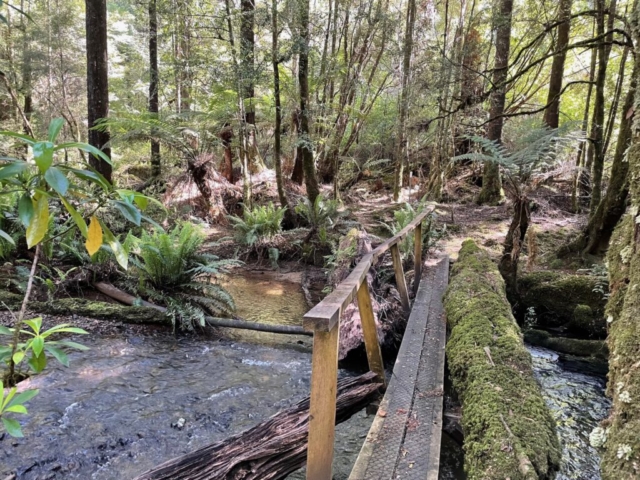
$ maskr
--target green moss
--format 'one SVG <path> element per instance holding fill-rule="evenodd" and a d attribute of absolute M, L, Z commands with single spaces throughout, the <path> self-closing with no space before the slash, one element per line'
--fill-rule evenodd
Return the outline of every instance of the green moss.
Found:
<path fill-rule="evenodd" d="M 75 298 L 56 299 L 50 303 L 33 301 L 29 302 L 28 310 L 41 314 L 64 315 L 75 315 L 104 320 L 118 320 L 126 323 L 143 324 L 164 324 L 171 325 L 170 319 L 160 312 L 154 309 L 146 307 L 135 307 Z M 5 291 L 0 293 L 0 300 L 13 310 L 18 310 L 22 302 L 22 296 Z"/>
<path fill-rule="evenodd" d="M 635 240 L 637 227 L 634 221 L 635 213 L 632 209 L 632 214 L 627 214 L 614 232 L 607 257 L 609 264 L 611 295 L 606 309 L 610 324 L 608 343 L 610 351 L 608 393 L 613 398 L 613 407 L 610 415 L 603 425 L 608 428 L 607 439 L 602 457 L 602 475 L 605 480 L 623 480 L 640 478 L 640 276 L 640 254 Z M 628 455 L 622 451 L 625 447 L 629 449 Z"/>
<path fill-rule="evenodd" d="M 544 327 L 565 327 L 571 333 L 585 337 L 604 338 L 606 334 L 605 310 L 606 300 L 603 294 L 594 291 L 601 280 L 597 277 L 585 275 L 572 275 L 548 271 L 541 271 L 521 275 L 518 281 L 518 298 L 513 300 L 517 303 L 519 312 L 525 312 L 532 307 L 535 311 L 537 324 Z"/>
<path fill-rule="evenodd" d="M 448 363 L 454 386 L 460 397 L 463 408 L 462 424 L 465 434 L 465 468 L 470 479 L 552 479 L 560 461 L 560 450 L 553 419 L 541 395 L 539 387 L 533 375 L 530 356 L 523 344 L 520 331 L 514 319 L 505 293 L 504 282 L 496 266 L 485 252 L 470 240 L 464 242 L 457 261 L 452 270 L 452 278 L 445 297 L 445 308 L 451 333 L 446 349 Z"/>
<path fill-rule="evenodd" d="M 524 332 L 524 340 L 529 344 L 551 349 L 558 352 L 583 357 L 589 357 L 602 360 L 607 360 L 608 356 L 608 349 L 605 341 L 599 340 L 590 340 L 560 337 L 556 337 L 545 331 L 533 329 L 529 329 Z"/>

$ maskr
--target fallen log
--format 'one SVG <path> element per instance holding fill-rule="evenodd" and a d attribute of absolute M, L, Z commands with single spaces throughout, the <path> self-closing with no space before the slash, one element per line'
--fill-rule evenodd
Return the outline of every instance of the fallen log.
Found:
<path fill-rule="evenodd" d="M 306 461 L 309 415 L 309 396 L 293 407 L 277 414 L 252 428 L 221 442 L 206 446 L 188 454 L 169 461 L 138 476 L 135 480 L 271 480 L 284 479 L 288 475 L 304 466 Z M 376 375 L 372 372 L 360 376 L 339 380 L 338 387 L 336 424 L 346 420 L 377 397 L 382 384 L 375 382 Z"/>
<path fill-rule="evenodd" d="M 313 333 L 305 331 L 302 327 L 252 322 L 240 319 L 224 318 L 205 316 L 205 321 L 209 326 L 251 330 L 272 333 L 313 336 Z M 127 305 L 133 306 L 137 305 L 154 309 L 162 313 L 166 313 L 167 308 L 140 299 L 121 290 L 111 284 L 104 282 L 96 282 L 92 286 L 100 292 Z"/>

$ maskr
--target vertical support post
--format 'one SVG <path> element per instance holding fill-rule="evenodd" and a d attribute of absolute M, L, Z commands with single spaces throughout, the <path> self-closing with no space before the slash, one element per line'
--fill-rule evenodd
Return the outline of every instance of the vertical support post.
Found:
<path fill-rule="evenodd" d="M 418 287 L 420 282 L 422 270 L 422 222 L 415 227 L 414 233 L 414 276 L 413 291 L 414 295 L 417 294 Z"/>
<path fill-rule="evenodd" d="M 357 298 L 365 344 L 369 367 L 370 370 L 377 374 L 378 378 L 386 385 L 384 366 L 375 322 L 375 318 L 370 295 L 367 279 L 365 277 L 357 292 Z"/>
<path fill-rule="evenodd" d="M 393 265 L 398 289 L 403 307 L 407 315 L 410 311 L 410 305 L 406 281 L 404 274 L 400 252 L 397 243 L 391 246 L 391 253 L 393 261 Z"/>
<path fill-rule="evenodd" d="M 314 332 L 311 384 L 309 429 L 306 480 L 332 480 L 332 466 L 334 447 L 336 408 L 339 321 L 330 332 Z"/>

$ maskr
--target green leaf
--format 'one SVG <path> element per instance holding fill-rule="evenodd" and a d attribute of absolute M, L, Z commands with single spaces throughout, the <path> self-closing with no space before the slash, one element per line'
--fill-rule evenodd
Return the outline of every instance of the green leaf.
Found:
<path fill-rule="evenodd" d="M 48 352 L 52 354 L 60 363 L 66 367 L 70 366 L 69 365 L 69 360 L 67 354 L 62 350 L 58 348 L 48 345 L 44 346 Z"/>
<path fill-rule="evenodd" d="M 36 143 L 36 140 L 31 137 L 27 135 L 9 131 L 0 131 L 0 136 L 6 136 L 14 138 L 21 140 L 29 145 L 32 145 Z"/>
<path fill-rule="evenodd" d="M 26 403 L 37 395 L 39 392 L 38 388 L 33 390 L 27 390 L 22 392 L 13 398 L 13 400 L 8 403 L 9 406 L 21 404 L 25 404 Z"/>
<path fill-rule="evenodd" d="M 5 179 L 10 177 L 14 177 L 20 174 L 25 171 L 28 167 L 27 163 L 23 161 L 17 161 L 0 168 L 0 180 Z"/>
<path fill-rule="evenodd" d="M 0 237 L 12 245 L 15 245 L 15 241 L 13 239 L 9 234 L 4 231 L 0 229 Z"/>
<path fill-rule="evenodd" d="M 90 349 L 90 348 L 86 346 L 72 341 L 66 340 L 60 340 L 62 341 L 50 342 L 48 343 L 51 344 L 57 344 L 76 349 L 82 351 L 86 351 Z"/>
<path fill-rule="evenodd" d="M 46 368 L 47 362 L 47 358 L 45 353 L 41 352 L 39 356 L 32 355 L 28 362 L 35 372 L 38 373 L 42 372 Z"/>
<path fill-rule="evenodd" d="M 67 333 L 84 334 L 88 334 L 88 332 L 81 328 L 77 327 L 70 326 L 69 324 L 61 324 L 63 325 L 58 325 L 49 329 L 43 333 L 43 337 L 47 337 L 54 333 L 58 333 L 63 332 Z"/>
<path fill-rule="evenodd" d="M 0 334 L 5 335 L 11 335 L 13 334 L 13 330 L 12 330 L 7 327 L 3 325 L 0 325 Z"/>
<path fill-rule="evenodd" d="M 32 319 L 25 320 L 24 323 L 31 327 L 33 331 L 37 334 L 39 334 L 42 324 L 42 317 L 36 317 Z"/>
<path fill-rule="evenodd" d="M 115 237 L 111 231 L 104 225 L 102 221 L 100 221 L 104 234 L 104 238 L 111 248 L 115 256 L 117 261 L 123 269 L 127 270 L 128 264 L 128 254 L 124 249 L 121 244 Z"/>
<path fill-rule="evenodd" d="M 3 411 L 6 412 L 10 412 L 14 413 L 27 414 L 28 412 L 26 408 L 22 405 L 15 405 L 8 407 Z"/>
<path fill-rule="evenodd" d="M 55 167 L 51 167 L 45 172 L 44 177 L 51 188 L 55 190 L 59 195 L 64 196 L 67 192 L 69 185 L 69 181 L 66 177 L 62 172 L 62 171 Z"/>
<path fill-rule="evenodd" d="M 10 419 L 3 416 L 1 419 L 7 432 L 13 437 L 22 438 L 23 436 L 19 422 L 14 419 Z"/>
<path fill-rule="evenodd" d="M 31 146 L 32 148 L 35 162 L 39 169 L 41 173 L 45 173 L 50 167 L 53 161 L 54 145 L 53 143 L 46 141 L 48 142 L 37 142 Z"/>
<path fill-rule="evenodd" d="M 20 220 L 22 224 L 26 227 L 30 224 L 33 217 L 34 211 L 33 202 L 30 195 L 27 192 L 20 197 L 18 204 L 18 215 Z"/>
<path fill-rule="evenodd" d="M 141 214 L 139 210 L 134 206 L 128 203 L 121 201 L 114 201 L 113 204 L 120 212 L 125 218 L 133 223 L 137 226 L 141 225 L 140 224 L 141 218 Z"/>
<path fill-rule="evenodd" d="M 51 142 L 55 142 L 64 124 L 64 118 L 56 118 L 52 119 L 49 125 L 48 136 L 48 140 Z"/>
<path fill-rule="evenodd" d="M 69 170 L 82 180 L 91 182 L 101 187 L 103 190 L 108 191 L 110 188 L 110 184 L 102 175 L 97 172 L 91 170 L 83 169 L 73 169 L 73 168 Z"/>
<path fill-rule="evenodd" d="M 35 355 L 38 357 L 43 353 L 44 345 L 44 340 L 42 336 L 39 335 L 32 339 L 31 347 Z"/>
<path fill-rule="evenodd" d="M 67 210 L 78 227 L 83 237 L 87 239 L 88 232 L 88 228 L 86 223 L 82 216 L 76 210 L 64 197 L 60 196 L 61 201 Z"/>
<path fill-rule="evenodd" d="M 25 356 L 25 355 L 24 351 L 18 351 L 14 354 L 12 359 L 14 364 L 16 365 L 22 362 Z"/>
<path fill-rule="evenodd" d="M 112 161 L 104 152 L 93 146 L 88 144 L 75 142 L 60 144 L 54 148 L 56 150 L 72 148 L 76 148 L 91 154 L 103 160 L 111 165 Z"/>

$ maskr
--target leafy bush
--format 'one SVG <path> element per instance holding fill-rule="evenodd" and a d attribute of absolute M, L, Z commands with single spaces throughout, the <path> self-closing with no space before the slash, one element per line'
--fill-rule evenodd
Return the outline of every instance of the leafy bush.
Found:
<path fill-rule="evenodd" d="M 308 197 L 303 197 L 295 207 L 295 211 L 313 231 L 317 233 L 319 240 L 323 243 L 329 243 L 328 235 L 328 231 L 338 225 L 338 223 L 345 223 L 344 218 L 348 212 L 346 211 L 339 211 L 339 201 L 324 198 L 322 195 L 318 195 L 312 205 Z"/>
<path fill-rule="evenodd" d="M 263 240 L 271 238 L 282 231 L 282 223 L 285 213 L 285 208 L 277 207 L 271 202 L 267 205 L 255 206 L 250 209 L 245 209 L 242 218 L 235 216 L 228 217 L 233 227 L 235 239 L 240 243 L 251 246 Z"/>
<path fill-rule="evenodd" d="M 124 245 L 130 249 L 131 260 L 139 276 L 139 292 L 156 302 L 163 303 L 168 307 L 168 313 L 174 321 L 174 327 L 191 332 L 196 325 L 205 326 L 205 315 L 220 316 L 230 316 L 235 309 L 233 299 L 223 287 L 213 282 L 215 278 L 236 262 L 232 260 L 221 260 L 215 255 L 199 252 L 205 241 L 205 235 L 196 225 L 186 222 L 177 226 L 169 233 L 157 230 L 152 233 L 143 232 L 140 238 L 129 236 Z"/>

